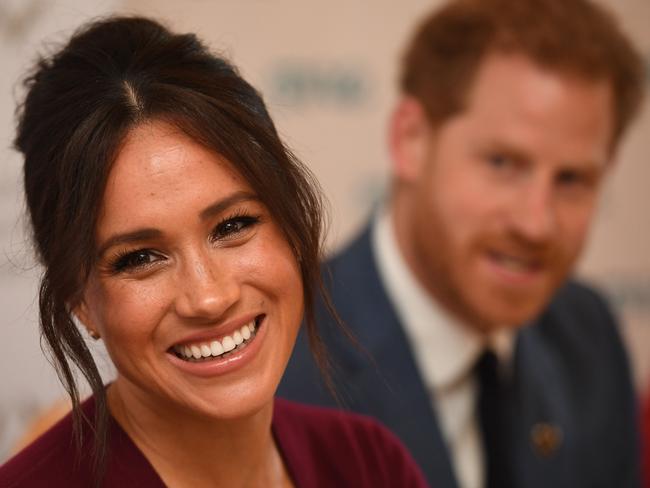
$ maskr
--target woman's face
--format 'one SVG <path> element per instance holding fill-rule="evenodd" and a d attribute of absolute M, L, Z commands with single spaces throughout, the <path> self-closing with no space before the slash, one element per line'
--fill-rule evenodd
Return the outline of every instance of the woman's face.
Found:
<path fill-rule="evenodd" d="M 141 125 L 129 134 L 110 173 L 96 231 L 99 258 L 85 288 L 84 299 L 76 313 L 86 326 L 99 332 L 119 374 L 113 387 L 126 406 L 133 401 L 159 408 L 167 406 L 217 418 L 235 418 L 255 412 L 271 401 L 291 352 L 303 313 L 303 290 L 298 263 L 281 229 L 244 179 L 227 162 L 161 121 Z"/>

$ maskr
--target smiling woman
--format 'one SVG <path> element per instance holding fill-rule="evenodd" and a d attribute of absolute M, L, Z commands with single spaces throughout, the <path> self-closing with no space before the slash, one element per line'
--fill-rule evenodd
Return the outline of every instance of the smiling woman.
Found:
<path fill-rule="evenodd" d="M 175 34 L 145 18 L 113 18 L 84 26 L 58 53 L 40 61 L 26 83 L 28 94 L 21 108 L 16 145 L 25 157 L 24 182 L 35 247 L 44 269 L 40 294 L 41 330 L 61 378 L 72 399 L 74 411 L 0 469 L 0 486 L 14 487 L 141 486 L 285 486 L 425 486 L 420 474 L 396 438 L 369 419 L 275 400 L 273 396 L 288 361 L 303 317 L 315 356 L 327 373 L 327 360 L 314 325 L 312 299 L 320 288 L 321 201 L 315 180 L 281 143 L 260 96 L 226 61 L 209 53 L 195 36 Z M 74 318 L 94 339 L 102 339 L 117 372 L 116 380 L 105 387 Z M 78 368 L 92 387 L 93 397 L 80 403 L 74 368 Z"/>

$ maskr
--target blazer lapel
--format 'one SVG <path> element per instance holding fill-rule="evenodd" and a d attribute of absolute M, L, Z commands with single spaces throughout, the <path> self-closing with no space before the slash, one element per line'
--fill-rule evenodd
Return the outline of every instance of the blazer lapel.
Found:
<path fill-rule="evenodd" d="M 438 487 L 447 488 L 457 487 L 450 460 L 430 399 L 416 365 L 406 337 L 381 283 L 370 246 L 370 233 L 368 229 L 349 250 L 332 263 L 333 276 L 332 291 L 341 316 L 355 326 L 354 332 L 360 344 L 371 355 L 371 360 L 363 354 L 355 354 L 344 368 L 349 377 L 345 379 L 344 392 L 344 401 L 352 399 L 355 409 L 373 415 L 389 426 L 409 447 L 413 456 L 423 469 L 426 477 Z"/>
<path fill-rule="evenodd" d="M 515 393 L 516 399 L 513 403 L 514 436 L 513 441 L 515 447 L 513 460 L 518 481 L 517 486 L 525 486 L 533 488 L 545 488 L 551 486 L 558 488 L 567 488 L 579 486 L 579 480 L 574 479 L 572 465 L 574 460 L 570 459 L 571 447 L 573 441 L 571 427 L 574 423 L 571 418 L 570 398 L 572 393 L 562 372 L 558 370 L 557 361 L 552 355 L 550 349 L 545 347 L 544 336 L 535 325 L 523 329 L 519 335 L 515 358 Z"/>

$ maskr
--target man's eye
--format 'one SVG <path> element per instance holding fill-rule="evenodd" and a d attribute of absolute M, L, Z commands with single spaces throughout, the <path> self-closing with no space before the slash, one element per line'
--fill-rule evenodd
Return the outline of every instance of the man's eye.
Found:
<path fill-rule="evenodd" d="M 588 178 L 584 175 L 578 172 L 574 171 L 564 171 L 558 174 L 557 179 L 558 183 L 564 186 L 568 186 L 580 184 L 584 184 L 588 183 Z"/>
<path fill-rule="evenodd" d="M 249 216 L 230 217 L 217 225 L 213 233 L 212 240 L 223 240 L 234 239 L 251 227 L 259 222 L 259 217 Z"/>
<path fill-rule="evenodd" d="M 503 154 L 496 153 L 494 154 L 489 154 L 486 159 L 488 163 L 495 168 L 502 169 L 500 168 L 505 168 L 513 166 L 513 160 L 509 157 Z"/>
<path fill-rule="evenodd" d="M 162 258 L 153 251 L 146 249 L 131 252 L 129 252 L 117 257 L 112 264 L 112 268 L 114 272 L 133 271 L 143 268 Z"/>

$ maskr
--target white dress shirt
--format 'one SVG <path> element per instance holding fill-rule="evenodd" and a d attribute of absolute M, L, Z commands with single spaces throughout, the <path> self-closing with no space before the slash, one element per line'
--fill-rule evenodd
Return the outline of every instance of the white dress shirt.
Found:
<path fill-rule="evenodd" d="M 509 329 L 501 329 L 487 336 L 465 325 L 435 302 L 410 271 L 398 247 L 389 210 L 385 209 L 377 213 L 372 232 L 371 243 L 382 283 L 404 329 L 415 357 L 416 363 L 428 390 L 432 404 L 449 451 L 453 469 L 461 488 L 483 488 L 484 471 L 482 450 L 479 426 L 475 410 L 477 386 L 472 370 L 479 357 L 486 348 L 494 350 L 503 365 L 511 361 L 514 332 Z"/>

